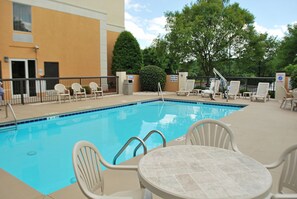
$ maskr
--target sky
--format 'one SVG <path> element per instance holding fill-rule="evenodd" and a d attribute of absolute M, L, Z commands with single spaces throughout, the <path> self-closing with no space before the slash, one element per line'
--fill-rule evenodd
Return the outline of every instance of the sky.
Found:
<path fill-rule="evenodd" d="M 165 27 L 166 23 L 165 12 L 172 11 L 181 11 L 185 5 L 191 5 L 189 4 L 197 1 L 195 0 L 125 0 L 125 29 L 133 34 L 139 43 L 142 49 L 149 46 L 157 36 L 166 34 Z M 287 31 L 287 25 L 297 23 L 297 0 L 230 0 L 230 4 L 235 2 L 239 3 L 240 7 L 246 9 L 255 16 L 255 20 L 254 25 L 257 31 L 261 33 L 267 33 L 271 36 L 275 36 L 280 39 L 282 39 Z"/>

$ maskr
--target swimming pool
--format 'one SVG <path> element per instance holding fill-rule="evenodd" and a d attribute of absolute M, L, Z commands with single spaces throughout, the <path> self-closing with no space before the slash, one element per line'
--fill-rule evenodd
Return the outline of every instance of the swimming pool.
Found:
<path fill-rule="evenodd" d="M 150 131 L 154 129 L 159 130 L 165 135 L 167 141 L 171 141 L 184 135 L 191 124 L 198 120 L 205 118 L 219 119 L 228 115 L 238 110 L 243 107 L 237 106 L 233 106 L 213 105 L 204 103 L 173 101 L 149 101 L 151 102 L 136 103 L 97 110 L 87 111 L 83 113 L 62 115 L 54 117 L 43 118 L 38 121 L 30 122 L 19 124 L 17 130 L 7 131 L 0 133 L 0 167 L 32 187 L 44 194 L 49 194 L 69 185 L 75 182 L 74 174 L 72 164 L 72 149 L 75 143 L 80 140 L 87 140 L 95 144 L 105 159 L 111 163 L 115 155 L 130 137 L 135 136 L 142 138 Z M 133 141 L 117 161 L 119 163 L 132 157 L 134 148 L 138 143 Z M 162 144 L 162 141 L 158 135 L 152 135 L 146 143 L 149 149 L 153 148 Z M 138 150 L 141 154 L 142 149 Z"/>

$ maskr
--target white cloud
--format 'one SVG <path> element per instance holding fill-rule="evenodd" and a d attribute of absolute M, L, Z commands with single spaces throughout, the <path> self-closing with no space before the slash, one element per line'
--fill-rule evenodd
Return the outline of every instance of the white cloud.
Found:
<path fill-rule="evenodd" d="M 155 32 L 159 34 L 166 34 L 165 26 L 166 24 L 166 19 L 163 15 L 162 17 L 158 17 L 148 21 L 149 24 L 147 29 L 150 31 Z"/>
<path fill-rule="evenodd" d="M 144 24 L 139 22 L 142 21 L 138 18 L 134 17 L 128 13 L 126 11 L 125 13 L 125 29 L 133 34 L 133 36 L 137 39 L 139 43 L 141 48 L 143 48 L 148 47 L 151 43 L 156 37 L 156 35 L 151 33 L 149 32 L 151 31 L 147 31 Z M 144 25 L 144 27 L 141 26 Z"/>
<path fill-rule="evenodd" d="M 273 27 L 275 28 L 267 28 L 258 24 L 255 21 L 254 25 L 257 32 L 262 33 L 266 33 L 271 36 L 275 36 L 280 39 L 282 39 L 285 35 L 285 34 L 287 31 L 287 25 L 277 25 Z"/>
<path fill-rule="evenodd" d="M 151 19 L 143 19 L 139 17 L 135 17 L 130 14 L 127 12 L 125 12 L 125 29 L 133 34 L 133 35 L 138 41 L 142 49 L 146 47 L 150 46 L 154 39 L 155 39 L 160 35 L 164 35 L 166 32 L 164 27 L 166 23 L 166 18 L 162 16 L 163 17 L 158 17 Z"/>
<path fill-rule="evenodd" d="M 131 9 L 135 11 L 139 12 L 147 7 L 145 5 L 137 4 L 139 3 L 134 3 L 130 0 L 125 0 L 125 6 L 127 10 L 130 10 Z"/>

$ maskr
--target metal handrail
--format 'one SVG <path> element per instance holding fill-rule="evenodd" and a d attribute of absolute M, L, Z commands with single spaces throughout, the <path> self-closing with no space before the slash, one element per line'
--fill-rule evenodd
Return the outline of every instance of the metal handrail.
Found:
<path fill-rule="evenodd" d="M 164 134 L 157 130 L 153 130 L 151 131 L 144 137 L 143 141 L 145 142 L 152 134 L 156 133 L 160 135 L 162 139 L 163 143 L 163 147 L 166 147 L 166 140 Z M 136 155 L 137 150 L 138 150 L 141 145 L 139 143 L 134 150 L 133 156 L 135 157 Z"/>
<path fill-rule="evenodd" d="M 14 122 L 17 130 L 17 119 L 14 111 L 10 103 L 7 103 L 6 106 L 5 110 L 6 112 L 6 118 L 8 118 L 8 106 L 11 111 L 14 118 Z"/>
<path fill-rule="evenodd" d="M 161 86 L 160 82 L 158 82 L 158 97 L 159 95 L 159 91 L 161 93 L 161 97 L 163 102 L 164 102 L 164 98 Z"/>
<path fill-rule="evenodd" d="M 147 148 L 143 140 L 138 137 L 134 136 L 135 137 L 131 137 L 119 151 L 115 156 L 113 160 L 113 164 L 116 165 L 116 161 L 117 159 L 127 147 L 133 140 L 138 140 L 140 142 L 138 146 L 141 146 L 142 144 L 144 151 L 144 156 L 147 152 Z"/>

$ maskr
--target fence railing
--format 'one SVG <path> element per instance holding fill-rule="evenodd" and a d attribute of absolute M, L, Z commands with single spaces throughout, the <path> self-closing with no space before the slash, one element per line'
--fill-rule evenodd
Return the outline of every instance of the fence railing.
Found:
<path fill-rule="evenodd" d="M 233 80 L 239 81 L 241 82 L 240 87 L 241 90 L 253 92 L 256 91 L 258 83 L 261 82 L 269 82 L 270 84 L 270 91 L 275 91 L 275 77 L 225 77 L 227 80 L 229 82 Z M 214 77 L 206 76 L 201 76 L 197 77 L 187 77 L 196 80 L 196 82 L 195 86 L 197 87 L 204 88 L 208 86 L 209 86 L 210 81 L 209 80 Z"/>
<path fill-rule="evenodd" d="M 85 88 L 88 95 L 91 95 L 91 90 L 89 87 L 89 82 L 95 82 L 102 87 L 105 95 L 114 94 L 118 94 L 118 77 L 114 76 L 102 76 L 100 77 L 69 77 L 57 78 L 53 77 L 41 78 L 22 78 L 6 79 L 2 79 L 2 86 L 5 92 L 3 98 L 0 102 L 2 104 L 10 103 L 11 104 L 18 104 L 39 103 L 46 102 L 57 101 L 57 94 L 54 88 L 55 84 L 64 84 L 66 88 L 72 91 L 71 86 L 72 83 L 79 83 Z"/>

